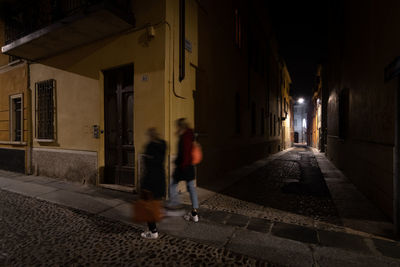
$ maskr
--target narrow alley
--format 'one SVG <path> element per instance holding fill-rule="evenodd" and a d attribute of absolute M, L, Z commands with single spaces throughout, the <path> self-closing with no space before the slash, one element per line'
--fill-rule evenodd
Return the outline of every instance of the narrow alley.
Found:
<path fill-rule="evenodd" d="M 222 192 L 223 194 L 257 204 L 310 217 L 317 220 L 326 221 L 332 223 L 340 223 L 337 212 L 315 158 L 310 149 L 305 146 L 299 146 L 291 150 L 282 157 L 274 160 L 259 170 L 244 179 L 237 182 Z"/>

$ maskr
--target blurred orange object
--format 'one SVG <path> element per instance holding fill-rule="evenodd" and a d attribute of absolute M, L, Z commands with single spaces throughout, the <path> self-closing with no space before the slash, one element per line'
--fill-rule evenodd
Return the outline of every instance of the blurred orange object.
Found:
<path fill-rule="evenodd" d="M 162 202 L 159 200 L 149 200 L 139 199 L 133 203 L 133 221 L 136 222 L 158 222 L 162 220 L 163 215 L 161 211 L 162 206 Z"/>
<path fill-rule="evenodd" d="M 195 165 L 199 164 L 202 160 L 203 156 L 201 145 L 197 142 L 193 142 L 191 157 L 192 155 L 192 164 Z"/>

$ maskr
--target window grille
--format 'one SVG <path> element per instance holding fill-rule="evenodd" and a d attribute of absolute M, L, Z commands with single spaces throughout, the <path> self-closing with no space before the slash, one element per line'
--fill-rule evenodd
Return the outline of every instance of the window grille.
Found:
<path fill-rule="evenodd" d="M 40 140 L 55 141 L 55 80 L 52 79 L 36 83 L 35 90 L 36 88 L 36 114 L 36 138 Z"/>

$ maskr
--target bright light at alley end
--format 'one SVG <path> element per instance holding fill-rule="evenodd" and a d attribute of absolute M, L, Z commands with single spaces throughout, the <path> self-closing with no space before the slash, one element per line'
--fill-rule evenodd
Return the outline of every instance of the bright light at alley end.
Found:
<path fill-rule="evenodd" d="M 299 98 L 298 101 L 299 105 L 300 104 L 304 103 L 304 98 Z"/>

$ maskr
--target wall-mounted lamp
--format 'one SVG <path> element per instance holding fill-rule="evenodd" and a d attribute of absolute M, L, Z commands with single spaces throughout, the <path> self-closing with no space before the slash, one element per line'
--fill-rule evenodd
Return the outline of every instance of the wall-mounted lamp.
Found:
<path fill-rule="evenodd" d="M 149 27 L 148 25 L 146 29 L 147 33 L 147 39 L 150 40 L 154 38 L 155 36 L 155 31 L 154 26 L 149 25 Z"/>

